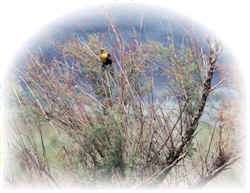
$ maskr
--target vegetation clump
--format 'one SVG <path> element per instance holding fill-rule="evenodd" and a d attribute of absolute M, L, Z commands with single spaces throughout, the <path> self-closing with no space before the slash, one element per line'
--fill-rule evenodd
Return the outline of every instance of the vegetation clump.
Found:
<path fill-rule="evenodd" d="M 46 56 L 33 53 L 27 55 L 24 71 L 18 68 L 10 84 L 8 93 L 11 105 L 10 114 L 16 115 L 9 124 L 11 128 L 10 141 L 10 148 L 15 161 L 15 169 L 8 172 L 7 180 L 12 183 L 16 183 L 20 181 L 27 182 L 31 179 L 61 186 L 63 181 L 69 176 L 72 183 L 88 185 L 104 182 L 127 186 L 138 186 L 162 184 L 171 184 L 188 186 L 205 185 L 238 159 L 237 135 L 238 129 L 237 113 L 232 114 L 235 118 L 232 124 L 228 124 L 230 118 L 227 112 L 237 112 L 237 105 L 233 105 L 233 98 L 223 98 L 218 92 L 226 87 L 227 81 L 231 79 L 223 68 L 219 66 L 218 59 L 222 51 L 220 44 L 216 41 L 208 42 L 202 47 L 200 41 L 192 36 L 191 32 L 184 35 L 187 41 L 178 46 L 172 39 L 168 39 L 167 45 L 157 41 L 129 41 L 125 42 L 118 28 L 112 23 L 114 42 L 109 42 L 100 38 L 103 34 L 91 34 L 84 42 L 77 38 L 73 38 L 62 44 L 55 45 L 62 55 L 62 60 L 54 59 L 47 63 L 42 59 Z M 107 71 L 103 72 L 98 57 L 99 50 L 104 44 L 113 58 L 114 75 Z M 215 73 L 219 74 L 219 78 L 215 78 Z"/>

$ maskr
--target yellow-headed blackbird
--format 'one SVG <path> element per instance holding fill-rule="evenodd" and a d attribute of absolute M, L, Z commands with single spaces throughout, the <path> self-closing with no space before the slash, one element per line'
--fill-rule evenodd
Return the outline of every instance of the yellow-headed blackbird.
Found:
<path fill-rule="evenodd" d="M 112 65 L 112 62 L 111 55 L 103 49 L 100 50 L 100 54 L 99 56 L 102 63 L 102 68 L 104 71 L 107 67 Z"/>

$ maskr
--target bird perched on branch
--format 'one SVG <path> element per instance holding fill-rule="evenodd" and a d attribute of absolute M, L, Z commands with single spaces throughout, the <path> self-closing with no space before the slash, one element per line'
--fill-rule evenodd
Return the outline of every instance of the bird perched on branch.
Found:
<path fill-rule="evenodd" d="M 112 63 L 111 55 L 103 49 L 100 50 L 100 54 L 99 56 L 102 63 L 102 69 L 104 70 L 108 68 L 106 67 L 111 67 Z"/>

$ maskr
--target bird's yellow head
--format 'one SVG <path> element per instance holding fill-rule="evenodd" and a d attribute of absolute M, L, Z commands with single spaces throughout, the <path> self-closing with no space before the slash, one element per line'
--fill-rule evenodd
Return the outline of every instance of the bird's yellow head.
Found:
<path fill-rule="evenodd" d="M 100 56 L 99 54 L 100 59 L 102 62 L 106 62 L 108 58 L 108 53 L 103 49 L 100 50 Z"/>

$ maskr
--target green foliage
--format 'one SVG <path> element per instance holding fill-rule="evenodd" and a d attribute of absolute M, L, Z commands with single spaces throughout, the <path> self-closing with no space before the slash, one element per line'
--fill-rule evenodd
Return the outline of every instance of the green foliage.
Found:
<path fill-rule="evenodd" d="M 90 141 L 94 142 L 93 141 L 97 138 L 101 138 L 100 139 L 104 138 L 107 133 L 106 129 L 107 128 L 102 125 L 98 124 L 93 127 L 89 129 L 91 129 L 90 133 L 91 131 L 90 136 Z"/>
<path fill-rule="evenodd" d="M 187 153 L 188 151 L 187 155 L 189 158 L 193 158 L 194 154 L 195 156 L 197 152 L 197 147 L 192 143 L 188 146 Z"/>
<path fill-rule="evenodd" d="M 108 152 L 106 154 L 105 158 L 102 163 L 98 166 L 99 169 L 103 171 L 106 176 L 108 175 L 109 176 L 112 174 L 113 170 L 119 168 L 122 172 L 125 168 L 125 164 L 122 156 L 122 149 L 123 139 L 122 137 L 118 135 L 119 136 L 113 136 L 113 143 L 110 148 Z"/>

